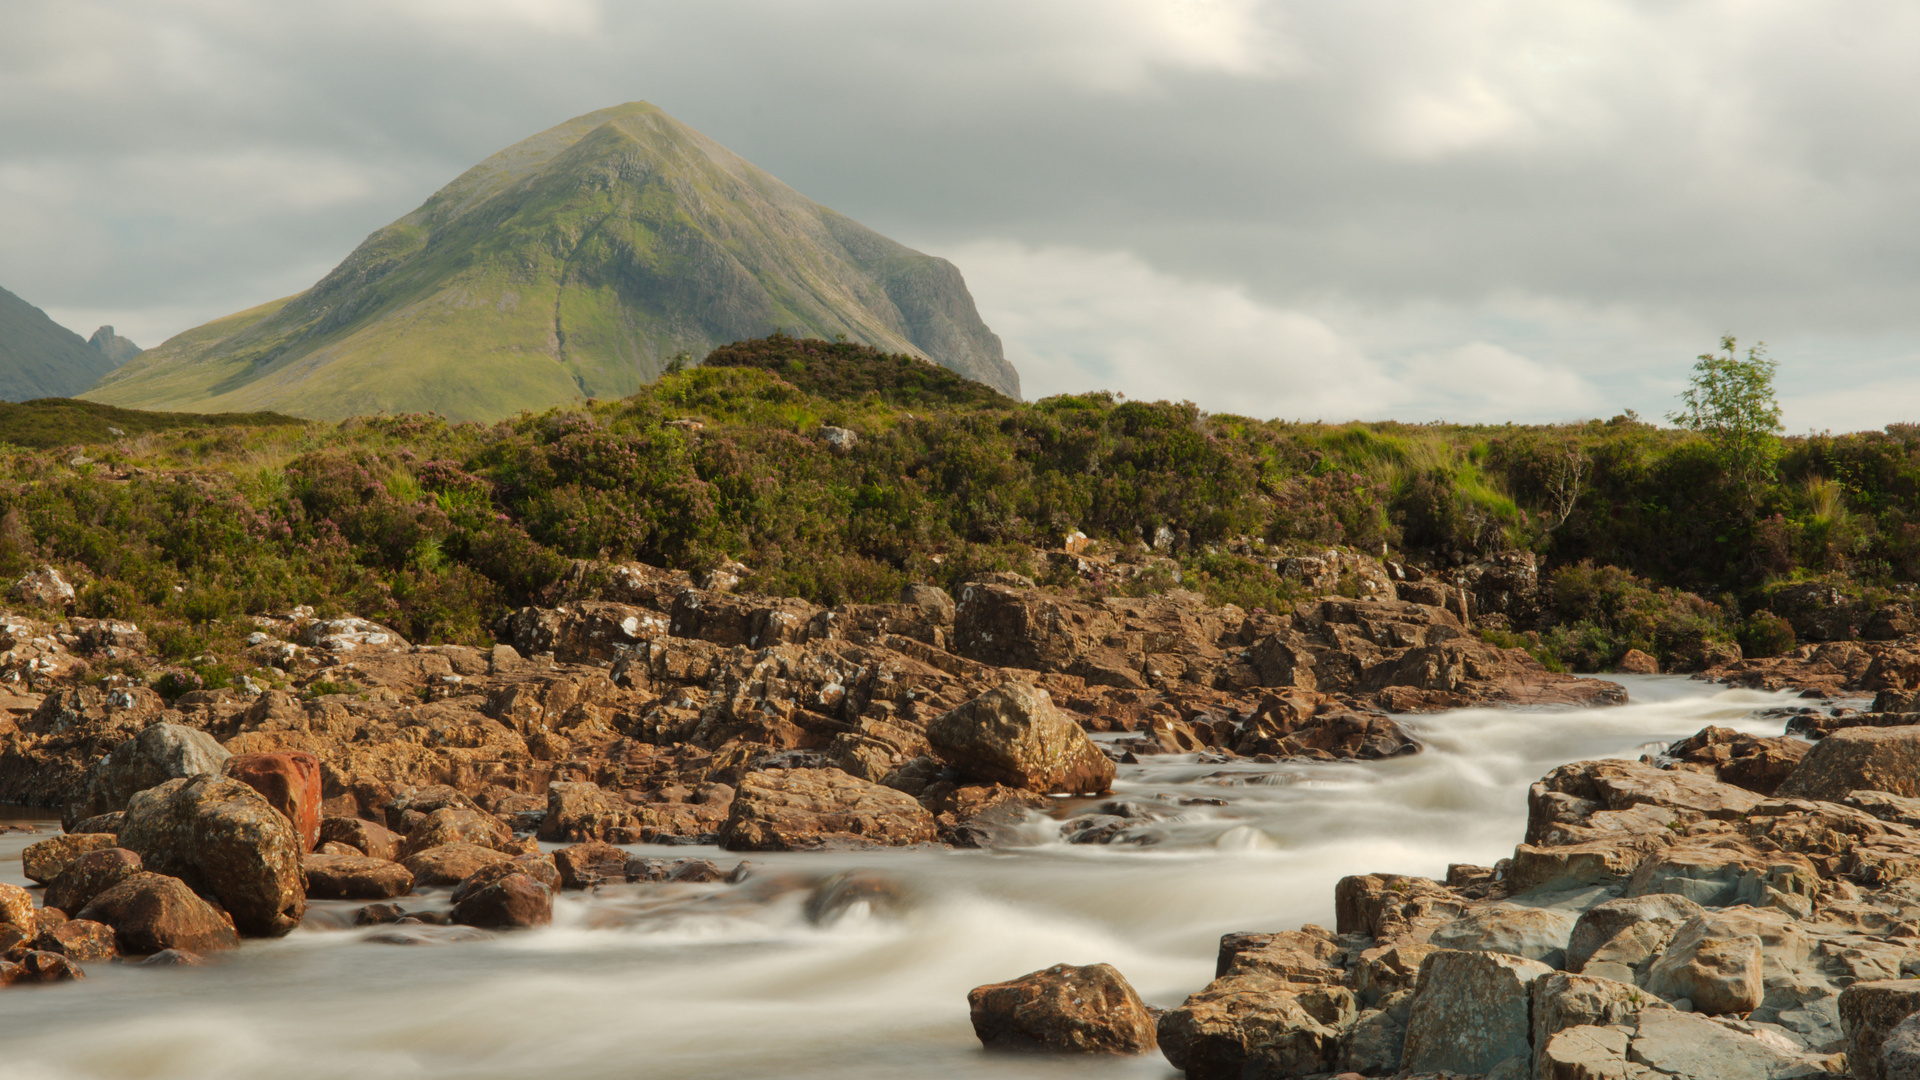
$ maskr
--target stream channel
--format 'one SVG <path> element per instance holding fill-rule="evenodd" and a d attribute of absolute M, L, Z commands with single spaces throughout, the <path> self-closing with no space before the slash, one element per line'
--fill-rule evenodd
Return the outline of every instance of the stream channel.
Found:
<path fill-rule="evenodd" d="M 1635 757 L 1711 724 L 1778 736 L 1784 720 L 1759 714 L 1801 700 L 1671 677 L 1624 677 L 1631 703 L 1606 709 L 1524 711 L 1476 709 L 1402 719 L 1426 746 L 1421 754 L 1371 763 L 1206 764 L 1184 754 L 1121 767 L 1114 795 L 1170 815 L 1140 827 L 1156 844 L 1066 845 L 1053 822 L 1032 822 L 1022 844 L 991 851 L 912 850 L 748 856 L 756 870 L 744 885 L 625 885 L 559 895 L 552 928 L 473 942 L 400 946 L 366 940 L 382 928 L 352 929 L 353 902 L 315 904 L 304 925 L 284 940 L 251 943 L 204 969 L 150 969 L 97 962 L 82 983 L 0 992 L 0 1078 L 459 1080 L 751 1078 L 1164 1078 L 1175 1074 L 1162 1058 L 1083 1060 L 983 1053 L 969 1026 L 966 991 L 1059 963 L 1113 963 L 1150 1003 L 1171 1007 L 1209 982 L 1221 933 L 1333 924 L 1333 885 L 1345 875 L 1387 870 L 1441 877 L 1450 862 L 1489 865 L 1510 853 L 1525 831 L 1527 785 L 1558 764 L 1595 757 Z M 803 914 L 809 884 L 848 868 L 878 871 L 897 881 L 910 899 L 900 912 L 855 905 L 820 926 Z M 0 879 L 22 885 L 19 851 L 38 836 L 0 833 Z M 705 856 L 729 870 L 741 857 L 709 848 L 632 846 L 631 851 L 663 857 Z"/>

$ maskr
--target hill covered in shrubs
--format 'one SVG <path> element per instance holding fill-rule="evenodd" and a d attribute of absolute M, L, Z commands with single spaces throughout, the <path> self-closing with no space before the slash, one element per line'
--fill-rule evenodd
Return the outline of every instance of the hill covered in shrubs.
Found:
<path fill-rule="evenodd" d="M 386 622 L 416 642 L 485 643 L 506 611 L 590 587 L 573 560 L 635 561 L 697 571 L 737 560 L 752 571 L 745 589 L 825 603 L 891 601 L 909 581 L 952 586 L 994 571 L 1013 571 L 1072 594 L 1140 593 L 1184 586 L 1215 602 L 1275 610 L 1302 595 L 1285 573 L 1288 553 L 1343 545 L 1445 577 L 1505 551 L 1538 565 L 1538 589 L 1476 621 L 1483 633 L 1527 645 L 1550 665 L 1608 669 L 1631 647 L 1683 664 L 1707 643 L 1741 642 L 1751 654 L 1780 653 L 1802 636 L 1856 633 L 1881 610 L 1905 604 L 1920 573 L 1920 427 L 1786 439 L 1764 485 L 1735 485 L 1706 438 L 1626 416 L 1562 426 L 1281 423 L 1093 392 L 1020 403 L 929 363 L 856 345 L 777 336 L 728 346 L 625 397 L 480 424 L 418 414 L 305 424 L 268 416 L 140 419 L 77 423 L 53 446 L 40 424 L 0 416 L 0 568 L 10 579 L 46 562 L 75 582 L 74 614 L 138 621 L 162 652 L 223 679 L 254 614 L 302 605 Z M 1074 552 L 1153 551 L 1158 572 L 1110 579 Z"/>

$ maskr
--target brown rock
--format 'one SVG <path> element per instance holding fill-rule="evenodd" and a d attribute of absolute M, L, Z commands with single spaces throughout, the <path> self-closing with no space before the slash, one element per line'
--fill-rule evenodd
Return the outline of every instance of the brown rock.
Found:
<path fill-rule="evenodd" d="M 232 926 L 221 914 L 177 878 L 142 871 L 96 897 L 77 917 L 113 926 L 117 945 L 123 954 L 145 955 L 171 949 L 203 953 L 238 947 L 239 940 Z"/>
<path fill-rule="evenodd" d="M 1116 969 L 1106 964 L 1077 967 L 1062 964 L 1007 982 L 976 987 L 967 995 L 975 1033 L 987 1048 L 998 1049 L 1137 1054 L 1156 1048 L 1155 1018 Z"/>
<path fill-rule="evenodd" d="M 187 950 L 175 949 L 166 949 L 147 957 L 139 962 L 138 967 L 208 967 L 209 961 L 200 955 Z"/>
<path fill-rule="evenodd" d="M 1637 675 L 1656 675 L 1660 673 L 1658 661 L 1650 655 L 1638 649 L 1629 649 L 1621 658 L 1615 669 L 1618 673 Z"/>
<path fill-rule="evenodd" d="M 592 782 L 553 782 L 548 785 L 547 813 L 540 823 L 539 838 L 551 842 L 573 842 L 591 840 L 632 842 L 638 840 L 636 822 L 633 807 L 618 795 L 606 793 Z"/>
<path fill-rule="evenodd" d="M 1714 916 L 1704 915 L 1686 922 L 1675 933 L 1674 938 L 1646 974 L 1645 988 L 1670 1000 L 1688 999 L 1696 1012 L 1708 1014 L 1744 1014 L 1758 1007 L 1764 994 L 1761 966 L 1762 942 L 1758 937 L 1739 933 L 1740 927 L 1723 925 Z"/>
<path fill-rule="evenodd" d="M 84 977 L 84 972 L 74 959 L 60 953 L 35 949 L 23 952 L 17 961 L 3 964 L 8 969 L 0 974 L 0 984 L 45 984 L 76 980 Z"/>
<path fill-rule="evenodd" d="M 523 873 L 512 873 L 457 896 L 452 915 L 455 923 L 486 929 L 521 929 L 550 924 L 552 917 L 552 891 L 546 885 Z"/>
<path fill-rule="evenodd" d="M 314 754 L 304 751 L 282 751 L 278 752 L 240 754 L 228 759 L 225 768 L 226 775 L 247 784 L 263 795 L 293 825 L 304 852 L 310 852 L 320 841 L 321 809 L 321 776 L 320 761 Z"/>
<path fill-rule="evenodd" d="M 317 899 L 358 899 L 381 900 L 407 894 L 413 889 L 414 877 L 407 867 L 396 862 L 359 855 L 329 855 L 315 854 L 304 857 L 302 864 L 307 880 L 307 896 Z"/>
<path fill-rule="evenodd" d="M 66 956 L 78 962 L 109 960 L 118 955 L 114 929 L 102 923 L 81 919 L 71 919 L 42 932 L 33 940 L 33 948 Z"/>
<path fill-rule="evenodd" d="M 33 843 L 22 851 L 23 872 L 28 879 L 41 884 L 49 883 L 75 858 L 88 851 L 118 846 L 118 837 L 114 834 L 66 834 Z"/>
<path fill-rule="evenodd" d="M 1906 797 L 1920 796 L 1920 726 L 1853 728 L 1838 731 L 1818 742 L 1776 792 L 1778 797 L 1838 801 L 1855 790 L 1882 791 Z"/>
<path fill-rule="evenodd" d="M 448 844 L 468 844 L 504 851 L 513 842 L 512 830 L 497 818 L 483 810 L 458 808 L 449 806 L 433 810 L 410 831 L 399 853 L 401 862 L 417 853 Z"/>
<path fill-rule="evenodd" d="M 1306 990 L 1262 972 L 1221 977 L 1158 1019 L 1156 1037 L 1165 1058 L 1192 1080 L 1237 1080 L 1250 1076 L 1284 1077 L 1326 1072 L 1338 1051 L 1342 1031 L 1351 1026 L 1358 1012 L 1351 992 L 1343 987 L 1318 987 Z"/>
<path fill-rule="evenodd" d="M 216 899 L 233 917 L 237 930 L 249 936 L 282 936 L 297 926 L 305 910 L 304 882 L 300 865 L 300 842 L 291 823 L 256 790 L 237 780 L 205 774 L 171 781 L 136 795 L 128 806 L 128 816 L 119 838 L 122 845 L 138 854 L 147 870 L 179 877 L 191 887 Z"/>
<path fill-rule="evenodd" d="M 1809 750 L 1808 743 L 1789 737 L 1762 738 L 1719 727 L 1710 727 L 1668 747 L 1667 755 L 1692 764 L 1709 766 L 1721 781 L 1761 794 L 1773 794 L 1794 770 Z"/>
<path fill-rule="evenodd" d="M 720 847 L 729 850 L 805 850 L 839 847 L 898 846 L 931 842 L 935 837 L 935 819 L 919 802 L 901 792 L 849 776 L 836 769 L 791 769 L 754 772 L 742 777 L 727 820 L 719 835 Z"/>
<path fill-rule="evenodd" d="M 94 897 L 144 869 L 138 854 L 123 848 L 102 848 L 84 853 L 72 861 L 46 886 L 45 901 L 47 905 L 65 911 L 77 911 L 85 907 Z"/>
<path fill-rule="evenodd" d="M 7 923 L 29 930 L 37 925 L 34 900 L 31 894 L 25 889 L 12 884 L 0 883 L 0 923 Z"/>
<path fill-rule="evenodd" d="M 472 844 L 455 842 L 418 852 L 402 860 L 402 866 L 413 875 L 415 886 L 457 885 L 482 867 L 490 864 L 510 861 L 511 857 L 506 853 Z"/>
<path fill-rule="evenodd" d="M 983 783 L 999 783 L 1043 793 L 1098 794 L 1109 789 L 1117 768 L 1077 725 L 1058 712 L 1045 691 L 1018 683 L 1008 683 L 932 720 L 926 734 L 936 754 L 968 779 Z"/>
<path fill-rule="evenodd" d="M 552 860 L 558 871 L 560 887 L 567 889 L 587 889 L 603 882 L 625 882 L 628 878 L 627 867 L 630 856 L 623 849 L 602 841 L 589 841 L 558 849 L 552 853 Z"/>
<path fill-rule="evenodd" d="M 347 845 L 372 858 L 397 861 L 404 837 L 377 823 L 358 818 L 344 817 L 326 817 L 321 822 L 319 835 L 322 842 L 333 842 Z"/>
<path fill-rule="evenodd" d="M 1541 963 L 1498 953 L 1439 950 L 1425 957 L 1409 1016 L 1402 1065 L 1411 1072 L 1455 1072 L 1484 1075 L 1502 1063 L 1517 1058 L 1524 1065 L 1529 1058 L 1531 1030 L 1530 990 L 1534 980 L 1552 974 L 1552 969 Z"/>
<path fill-rule="evenodd" d="M 1920 980 L 1900 979 L 1859 982 L 1845 988 L 1839 995 L 1839 1009 L 1847 1041 L 1847 1060 L 1855 1080 L 1890 1080 L 1882 1070 L 1880 1051 L 1889 1034 L 1904 1020 L 1920 1011 Z"/>

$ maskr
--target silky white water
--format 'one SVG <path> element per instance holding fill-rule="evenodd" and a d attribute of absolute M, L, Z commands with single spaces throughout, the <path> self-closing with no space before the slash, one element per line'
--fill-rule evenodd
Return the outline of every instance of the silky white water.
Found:
<path fill-rule="evenodd" d="M 302 928 L 282 941 L 252 942 L 207 969 L 148 969 L 99 962 L 79 984 L 0 991 L 0 1078 L 107 1078 L 412 1080 L 416 1078 L 661 1078 L 1166 1077 L 1162 1058 L 1074 1060 L 982 1053 L 968 1023 L 966 991 L 1058 963 L 1113 963 L 1151 1003 L 1172 1005 L 1210 979 L 1220 933 L 1332 924 L 1333 885 L 1344 875 L 1385 870 L 1440 876 L 1453 861 L 1487 865 L 1509 854 L 1524 832 L 1526 786 L 1558 763 L 1597 757 L 1633 757 L 1711 724 L 1778 736 L 1784 722 L 1755 714 L 1797 699 L 1663 677 L 1626 679 L 1633 702 L 1606 710 L 1470 710 L 1405 720 L 1426 746 L 1418 755 L 1376 763 L 1207 765 L 1177 756 L 1122 767 L 1114 795 L 1172 815 L 1144 826 L 1158 844 L 1064 845 L 1048 822 L 1033 825 L 1028 844 L 996 851 L 908 851 L 749 856 L 758 869 L 745 885 L 630 886 L 560 896 L 553 928 L 475 942 L 404 947 L 365 940 L 376 930 L 344 929 L 356 904 L 318 904 Z M 859 904 L 828 926 L 811 925 L 801 911 L 809 883 L 850 867 L 881 871 L 913 898 L 903 913 L 874 912 Z M 22 884 L 18 853 L 34 836 L 0 835 L 0 879 Z M 728 868 L 739 857 L 705 848 L 633 848 L 661 856 L 703 855 Z M 1179 805 L 1193 798 L 1225 800 L 1225 805 Z"/>

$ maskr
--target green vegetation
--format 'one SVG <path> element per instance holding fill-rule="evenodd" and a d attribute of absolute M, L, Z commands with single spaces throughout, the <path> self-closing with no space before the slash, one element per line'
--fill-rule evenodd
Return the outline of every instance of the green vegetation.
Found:
<path fill-rule="evenodd" d="M 847 343 L 780 336 L 738 343 L 618 400 L 551 409 L 484 426 L 420 414 L 307 424 L 233 418 L 146 418 L 143 436 L 88 444 L 84 455 L 0 447 L 0 572 L 11 575 L 47 559 L 74 576 L 82 615 L 135 618 L 171 658 L 233 657 L 250 629 L 242 616 L 304 604 L 384 621 L 416 641 L 485 642 L 497 617 L 517 604 L 558 601 L 570 558 L 633 559 L 696 570 L 734 557 L 755 568 L 754 589 L 826 602 L 891 600 L 909 580 L 952 586 L 984 571 L 1015 570 L 1092 593 L 1137 594 L 1181 584 L 1219 601 L 1276 610 L 1298 597 L 1275 567 L 1286 551 L 1337 544 L 1439 568 L 1510 547 L 1537 551 L 1546 567 L 1541 608 L 1500 631 L 1554 664 L 1582 670 L 1609 667 L 1630 647 L 1681 663 L 1734 639 L 1758 654 L 1792 647 L 1783 598 L 1810 581 L 1870 599 L 1920 579 L 1920 427 L 1780 439 L 1774 468 L 1750 485 L 1705 434 L 1653 427 L 1629 415 L 1571 425 L 1296 424 L 1203 413 L 1190 403 L 1132 402 L 1101 392 L 1019 403 L 914 358 Z M 1173 558 L 1143 576 L 1092 580 L 1034 557 L 1078 528 L 1109 554 L 1167 534 Z M 859 446 L 837 455 L 820 436 L 822 424 L 856 430 Z"/>
<path fill-rule="evenodd" d="M 104 442 L 158 432 L 200 428 L 266 427 L 306 424 L 301 419 L 268 412 L 215 414 L 161 413 L 124 409 L 75 399 L 44 398 L 18 403 L 0 402 L 0 444 L 26 448 L 45 448 Z"/>

